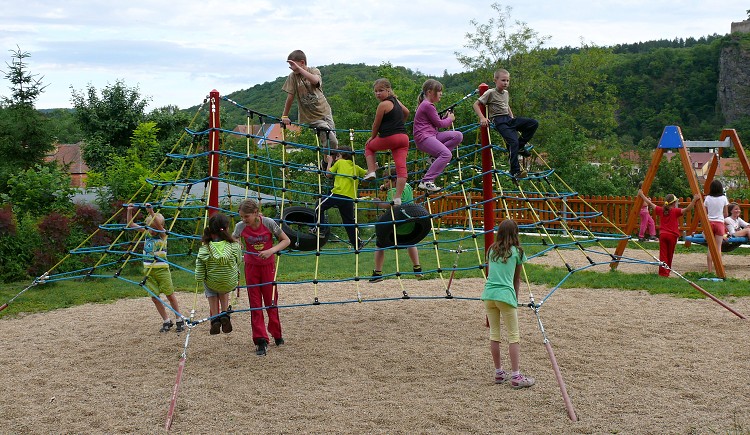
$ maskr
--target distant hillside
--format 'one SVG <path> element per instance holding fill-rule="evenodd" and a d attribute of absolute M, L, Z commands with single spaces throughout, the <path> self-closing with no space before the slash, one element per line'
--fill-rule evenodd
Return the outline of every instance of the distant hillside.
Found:
<path fill-rule="evenodd" d="M 686 137 L 711 137 L 727 126 L 718 99 L 720 56 L 723 45 L 737 44 L 737 39 L 747 40 L 750 35 L 713 35 L 708 37 L 652 41 L 634 44 L 622 44 L 610 47 L 617 59 L 606 71 L 609 83 L 614 86 L 621 109 L 616 133 L 637 144 L 644 138 L 657 138 L 665 125 L 676 124 L 681 126 Z M 274 116 L 280 116 L 286 95 L 281 89 L 286 76 L 250 88 L 230 93 L 228 97 L 249 109 Z M 324 92 L 329 99 L 340 93 L 349 81 L 373 82 L 378 76 L 378 66 L 359 64 L 335 64 L 319 66 L 324 79 Z M 437 77 L 450 91 L 466 94 L 477 86 L 470 71 Z M 245 111 L 223 104 L 223 122 L 233 126 L 245 122 Z M 560 61 L 579 54 L 581 49 L 566 47 L 556 50 L 555 56 Z M 415 83 L 420 83 L 426 78 L 423 74 L 403 68 Z M 742 120 L 746 113 L 734 117 L 740 120 L 731 128 L 750 124 Z M 296 103 L 290 116 L 296 119 Z M 194 114 L 196 106 L 187 110 Z"/>
<path fill-rule="evenodd" d="M 282 86 L 286 79 L 286 75 L 272 81 L 259 84 L 247 89 L 236 91 L 225 96 L 229 98 L 248 109 L 277 117 L 281 116 L 286 95 L 282 90 Z M 377 73 L 378 66 L 361 64 L 333 64 L 318 67 L 323 77 L 324 93 L 328 98 L 341 92 L 344 87 L 349 81 L 354 80 L 365 82 L 373 82 L 379 77 Z M 222 108 L 224 114 L 222 118 L 231 125 L 242 124 L 246 122 L 246 114 L 242 109 L 225 103 Z M 398 67 L 416 80 L 422 79 L 423 75 L 414 72 L 406 68 Z M 295 103 L 289 116 L 295 119 L 297 115 Z M 194 113 L 198 106 L 186 109 L 189 112 Z"/>

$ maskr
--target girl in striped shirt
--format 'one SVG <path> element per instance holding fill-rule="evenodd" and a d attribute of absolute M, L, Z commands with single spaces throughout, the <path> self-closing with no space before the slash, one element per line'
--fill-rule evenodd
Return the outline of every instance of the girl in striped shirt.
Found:
<path fill-rule="evenodd" d="M 202 244 L 197 255 L 195 275 L 197 281 L 204 283 L 204 293 L 209 301 L 210 316 L 212 316 L 210 334 L 227 333 L 232 332 L 229 310 L 229 293 L 239 285 L 239 274 L 243 263 L 241 246 L 228 231 L 230 221 L 226 215 L 218 213 L 210 217 L 202 238 Z"/>

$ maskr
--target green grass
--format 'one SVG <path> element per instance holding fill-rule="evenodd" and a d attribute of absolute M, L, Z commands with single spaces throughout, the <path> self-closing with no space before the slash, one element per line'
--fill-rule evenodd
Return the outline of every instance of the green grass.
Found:
<path fill-rule="evenodd" d="M 139 282 L 143 277 L 141 265 L 131 264 L 126 267 L 121 276 L 125 279 L 90 278 L 62 281 L 37 285 L 26 291 L 0 312 L 0 317 L 46 311 L 89 303 L 110 303 L 119 299 L 149 296 L 147 292 L 131 282 Z M 655 294 L 670 294 L 677 297 L 698 298 L 704 297 L 688 283 L 679 278 L 665 279 L 653 274 L 639 274 L 623 273 L 617 270 L 605 272 L 578 271 L 560 284 L 568 273 L 564 267 L 551 267 L 529 264 L 526 269 L 530 282 L 551 288 L 559 284 L 561 288 L 581 287 L 594 289 L 613 288 L 625 290 L 640 290 Z M 330 243 L 326 247 L 347 255 L 315 255 L 283 254 L 278 279 L 283 282 L 308 281 L 314 279 L 316 267 L 318 280 L 344 279 L 353 277 L 357 260 L 352 251 L 342 247 L 343 243 Z M 439 251 L 440 267 L 444 269 L 452 268 L 454 263 L 460 268 L 467 268 L 455 273 L 455 278 L 481 277 L 482 273 L 478 266 L 484 251 L 482 237 L 476 239 L 480 257 L 472 239 L 461 241 L 462 253 Z M 721 282 L 699 281 L 706 273 L 690 272 L 684 275 L 712 294 L 730 303 L 734 297 L 750 297 L 750 282 L 731 278 Z M 196 284 L 191 273 L 173 268 L 172 272 L 174 284 L 178 291 L 195 292 Z M 7 302 L 31 283 L 27 281 L 0 285 L 0 305 Z M 420 248 L 420 262 L 424 270 L 438 269 L 438 258 L 430 245 Z M 367 280 L 373 268 L 373 252 L 366 252 L 359 255 L 359 276 Z M 405 250 L 399 250 L 398 255 L 401 272 L 411 272 L 412 264 Z M 396 252 L 387 250 L 384 274 L 394 273 Z M 677 252 L 689 252 L 706 253 L 706 247 L 694 245 L 689 249 L 679 246 Z M 194 260 L 189 258 L 172 260 L 189 270 L 193 270 Z M 545 247 L 539 245 L 525 245 L 527 254 L 532 255 Z M 460 245 L 456 242 L 440 242 L 441 249 L 457 249 Z M 449 233 L 439 236 L 443 239 L 459 237 L 457 233 Z M 746 255 L 743 248 L 724 255 Z M 439 273 L 427 273 L 426 279 L 438 279 Z M 612 253 L 616 242 L 603 242 Z M 115 274 L 112 270 L 99 272 L 103 274 Z M 445 271 L 444 278 L 450 277 L 450 271 Z M 647 246 L 656 249 L 656 243 Z M 407 275 L 405 279 L 414 279 Z"/>

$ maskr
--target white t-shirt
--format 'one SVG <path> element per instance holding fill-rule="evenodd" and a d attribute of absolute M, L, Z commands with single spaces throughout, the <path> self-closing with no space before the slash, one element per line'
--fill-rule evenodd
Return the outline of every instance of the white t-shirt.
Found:
<path fill-rule="evenodd" d="M 727 197 L 723 195 L 716 197 L 708 195 L 704 199 L 704 205 L 707 211 L 709 221 L 724 222 L 724 207 L 729 205 Z"/>
<path fill-rule="evenodd" d="M 734 236 L 735 232 L 739 230 L 748 226 L 748 223 L 741 218 L 739 216 L 736 220 L 731 217 L 725 218 L 725 223 L 727 228 L 727 232 L 730 236 Z"/>

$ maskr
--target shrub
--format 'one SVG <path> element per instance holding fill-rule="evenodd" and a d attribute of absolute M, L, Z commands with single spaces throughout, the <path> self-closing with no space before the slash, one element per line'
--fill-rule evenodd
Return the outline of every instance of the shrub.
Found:
<path fill-rule="evenodd" d="M 4 205 L 0 210 L 0 236 L 5 235 L 15 235 L 16 231 L 16 226 L 14 222 L 14 218 L 11 206 L 9 205 Z"/>
<path fill-rule="evenodd" d="M 5 282 L 10 282 L 24 280 L 29 277 L 27 271 L 32 261 L 33 255 L 33 251 L 39 247 L 41 239 L 36 228 L 36 219 L 27 214 L 22 216 L 16 216 L 17 221 L 14 225 L 14 231 L 11 233 L 0 234 L 0 281 Z"/>
<path fill-rule="evenodd" d="M 38 226 L 38 230 L 41 237 L 41 244 L 33 253 L 33 258 L 28 272 L 33 276 L 38 276 L 51 269 L 63 254 L 67 253 L 67 238 L 71 231 L 70 224 L 71 220 L 67 216 L 54 212 L 42 219 Z"/>
<path fill-rule="evenodd" d="M 70 177 L 55 164 L 36 165 L 32 168 L 12 176 L 8 182 L 8 193 L 0 195 L 2 200 L 12 204 L 16 213 L 30 213 L 37 216 L 43 215 L 51 211 L 68 211 L 72 209 L 72 198 L 74 191 L 70 186 Z"/>

